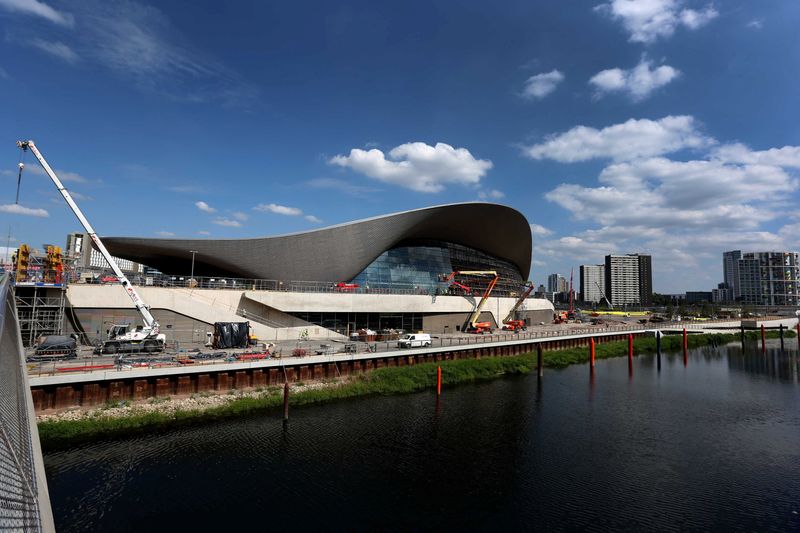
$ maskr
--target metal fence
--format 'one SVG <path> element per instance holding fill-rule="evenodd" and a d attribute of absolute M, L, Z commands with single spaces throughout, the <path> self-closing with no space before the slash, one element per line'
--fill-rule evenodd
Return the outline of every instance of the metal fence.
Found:
<path fill-rule="evenodd" d="M 25 361 L 16 311 L 8 274 L 0 279 L 0 352 L 0 531 L 54 531 L 54 527 L 30 390 L 27 381 Z"/>

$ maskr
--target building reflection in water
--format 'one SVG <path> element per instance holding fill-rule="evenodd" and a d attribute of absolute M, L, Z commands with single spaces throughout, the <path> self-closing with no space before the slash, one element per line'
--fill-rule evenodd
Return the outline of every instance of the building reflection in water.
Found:
<path fill-rule="evenodd" d="M 728 346 L 728 365 L 730 370 L 740 371 L 745 373 L 764 376 L 788 383 L 798 383 L 798 356 L 800 355 L 796 349 L 787 349 L 782 351 L 776 348 L 767 348 L 766 352 L 762 352 L 759 346 L 753 346 L 747 345 L 743 353 L 741 346 Z"/>

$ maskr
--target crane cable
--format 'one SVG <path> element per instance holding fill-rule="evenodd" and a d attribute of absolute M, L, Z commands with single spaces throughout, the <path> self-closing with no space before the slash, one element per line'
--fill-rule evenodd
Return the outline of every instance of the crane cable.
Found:
<path fill-rule="evenodd" d="M 27 151 L 21 148 L 20 151 L 20 155 L 18 163 L 18 178 L 16 194 L 16 199 L 15 204 L 19 204 L 19 198 L 21 183 L 22 176 L 25 165 L 24 161 Z"/>

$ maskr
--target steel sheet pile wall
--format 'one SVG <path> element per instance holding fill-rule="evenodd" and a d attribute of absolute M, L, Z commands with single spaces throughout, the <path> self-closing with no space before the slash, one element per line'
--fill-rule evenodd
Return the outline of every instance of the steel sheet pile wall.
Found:
<path fill-rule="evenodd" d="M 23 348 L 21 342 L 19 326 L 8 275 L 0 281 L 0 351 L 0 531 L 54 531 L 53 522 L 36 427 L 33 406 L 27 380 Z"/>

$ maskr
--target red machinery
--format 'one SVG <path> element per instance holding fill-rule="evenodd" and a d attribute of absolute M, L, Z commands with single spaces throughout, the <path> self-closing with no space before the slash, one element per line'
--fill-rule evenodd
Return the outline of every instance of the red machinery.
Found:
<path fill-rule="evenodd" d="M 463 330 L 469 333 L 483 334 L 492 331 L 492 322 L 476 322 L 480 316 L 481 311 L 489 297 L 499 278 L 499 276 L 496 271 L 455 271 L 443 278 L 442 281 L 445 282 L 451 281 L 457 275 L 469 275 L 476 276 L 489 275 L 493 276 L 480 301 L 476 306 L 472 313 L 465 323 Z M 458 286 L 465 287 L 459 283 Z"/>
<path fill-rule="evenodd" d="M 533 291 L 535 287 L 534 283 L 529 281 L 526 289 L 511 309 L 506 317 L 503 321 L 502 329 L 508 331 L 516 331 L 525 330 L 527 326 L 525 320 L 517 319 L 513 319 L 516 312 L 525 300 Z"/>

